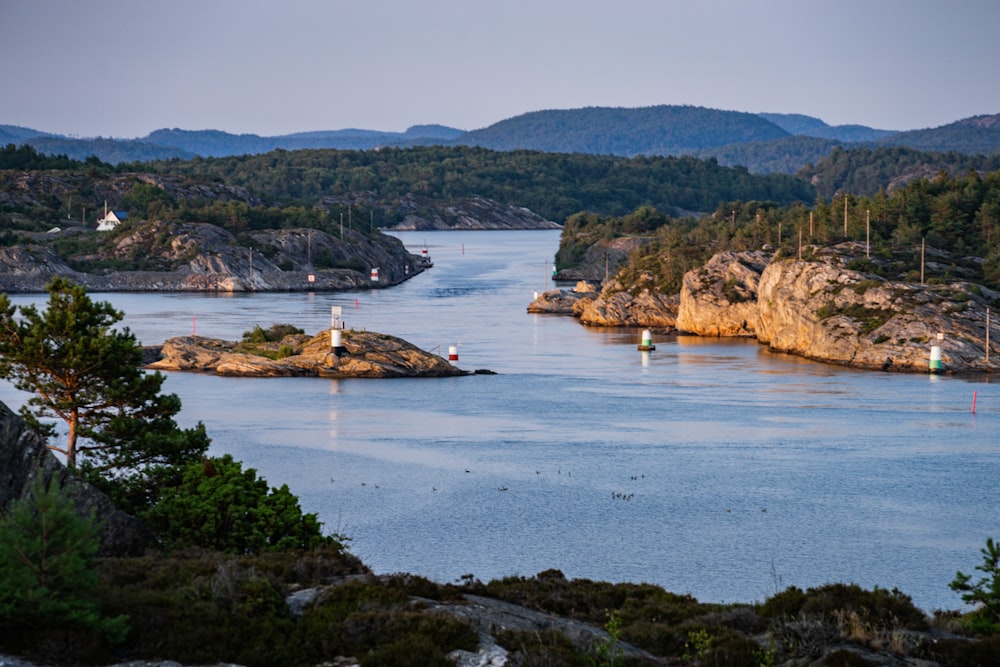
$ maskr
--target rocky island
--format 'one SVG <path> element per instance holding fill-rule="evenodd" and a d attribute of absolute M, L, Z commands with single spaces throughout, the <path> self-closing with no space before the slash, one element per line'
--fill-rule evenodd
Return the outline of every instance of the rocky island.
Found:
<path fill-rule="evenodd" d="M 341 347 L 335 350 L 331 343 L 331 331 L 323 331 L 314 336 L 291 332 L 277 340 L 256 342 L 234 342 L 197 336 L 174 337 L 161 346 L 146 348 L 147 369 L 163 371 L 196 371 L 226 376 L 257 377 L 395 378 L 408 377 L 447 377 L 473 374 L 455 366 L 439 356 L 422 350 L 399 338 L 376 332 L 341 330 Z M 484 375 L 488 371 L 475 371 Z"/>

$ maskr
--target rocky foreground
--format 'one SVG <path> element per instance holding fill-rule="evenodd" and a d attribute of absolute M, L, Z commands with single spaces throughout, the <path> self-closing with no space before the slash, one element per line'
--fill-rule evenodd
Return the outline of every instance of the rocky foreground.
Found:
<path fill-rule="evenodd" d="M 927 372 L 931 345 L 940 347 L 943 372 L 995 372 L 1000 370 L 999 328 L 989 322 L 989 307 L 1000 294 L 975 283 L 961 282 L 931 285 L 889 280 L 874 273 L 851 269 L 847 266 L 864 255 L 863 245 L 850 243 L 829 248 L 813 249 L 808 259 L 777 258 L 765 251 L 719 253 L 703 266 L 686 273 L 679 296 L 664 296 L 645 289 L 632 289 L 612 279 L 599 293 L 585 282 L 568 291 L 552 290 L 537 297 L 527 311 L 571 314 L 587 325 L 647 327 L 669 332 L 718 337 L 753 337 L 774 351 L 794 354 L 813 360 L 867 369 L 913 372 Z"/>
<path fill-rule="evenodd" d="M 287 336 L 280 341 L 253 345 L 197 336 L 174 337 L 158 347 L 146 348 L 147 369 L 163 371 L 195 371 L 227 376 L 258 377 L 394 378 L 405 377 L 445 377 L 467 375 L 473 373 L 461 369 L 439 356 L 422 350 L 399 338 L 374 332 L 343 330 L 341 334 L 341 350 L 332 349 L 330 331 L 324 331 L 314 336 L 299 334 Z M 483 375 L 489 371 L 475 371 Z"/>

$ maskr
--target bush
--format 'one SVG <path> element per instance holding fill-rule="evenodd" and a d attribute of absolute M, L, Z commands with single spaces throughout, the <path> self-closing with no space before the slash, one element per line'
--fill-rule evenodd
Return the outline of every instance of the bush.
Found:
<path fill-rule="evenodd" d="M 339 536 L 323 537 L 320 523 L 314 513 L 303 514 L 297 499 L 285 485 L 269 490 L 266 480 L 257 478 L 255 469 L 242 470 L 242 465 L 229 455 L 218 458 L 207 458 L 184 467 L 182 480 L 178 486 L 165 488 L 154 506 L 142 514 L 143 518 L 166 545 L 172 548 L 194 546 L 238 554 L 248 554 L 271 550 L 306 549 L 314 547 L 340 545 Z"/>

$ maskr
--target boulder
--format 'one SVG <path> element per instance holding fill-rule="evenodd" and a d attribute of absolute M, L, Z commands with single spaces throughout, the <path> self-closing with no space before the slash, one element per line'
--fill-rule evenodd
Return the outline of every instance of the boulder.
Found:
<path fill-rule="evenodd" d="M 559 289 L 545 291 L 536 297 L 527 307 L 527 312 L 538 314 L 573 314 L 578 303 L 585 300 L 591 300 L 596 297 L 596 291 L 582 292 L 575 290 L 571 291 Z M 581 280 L 581 284 L 587 284 Z"/>
<path fill-rule="evenodd" d="M 144 523 L 118 509 L 107 495 L 75 477 L 52 453 L 41 436 L 26 427 L 22 419 L 11 411 L 5 404 L 0 403 L 0 513 L 6 510 L 11 502 L 27 498 L 32 481 L 40 476 L 47 484 L 54 477 L 63 491 L 71 499 L 81 515 L 93 515 L 99 522 L 100 547 L 98 555 L 102 557 L 121 557 L 142 555 L 146 550 L 157 546 L 156 538 Z"/>

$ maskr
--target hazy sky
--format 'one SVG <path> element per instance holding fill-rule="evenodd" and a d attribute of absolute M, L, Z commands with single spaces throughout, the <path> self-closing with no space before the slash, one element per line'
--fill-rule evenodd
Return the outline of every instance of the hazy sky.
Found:
<path fill-rule="evenodd" d="M 81 136 L 139 137 L 159 128 L 212 129 L 269 135 L 301 131 L 355 128 L 401 131 L 412 125 L 433 123 L 473 130 L 528 111 L 599 106 L 637 107 L 664 104 L 686 104 L 738 111 L 804 113 L 834 124 L 856 123 L 886 129 L 934 127 L 974 115 L 1000 113 L 1000 0 L 991 0 L 427 0 L 0 0 L 0 123 Z"/>

